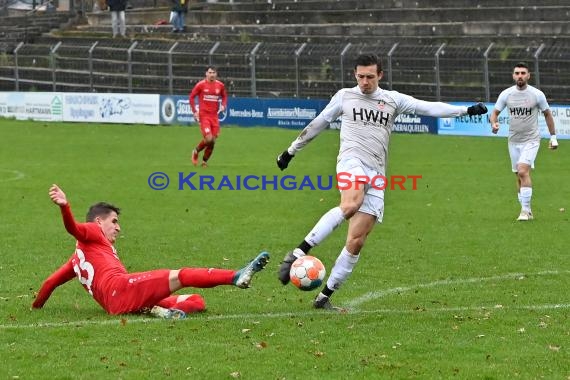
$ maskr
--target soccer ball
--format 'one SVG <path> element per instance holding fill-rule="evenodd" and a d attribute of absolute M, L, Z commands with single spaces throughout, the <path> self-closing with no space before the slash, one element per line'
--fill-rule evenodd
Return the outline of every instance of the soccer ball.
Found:
<path fill-rule="evenodd" d="M 313 256 L 303 256 L 294 261 L 290 270 L 290 279 L 292 284 L 304 291 L 309 291 L 321 286 L 324 278 L 326 274 L 326 270 L 322 262 L 317 258 Z"/>

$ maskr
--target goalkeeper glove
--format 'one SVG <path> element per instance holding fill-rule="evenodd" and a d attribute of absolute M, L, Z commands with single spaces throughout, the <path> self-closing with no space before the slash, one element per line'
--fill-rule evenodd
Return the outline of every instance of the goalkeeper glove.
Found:
<path fill-rule="evenodd" d="M 280 154 L 277 158 L 276 163 L 277 161 L 277 166 L 282 170 L 286 169 L 287 168 L 289 163 L 294 156 L 295 155 L 288 154 L 290 153 L 286 150 Z"/>
<path fill-rule="evenodd" d="M 467 108 L 467 112 L 469 116 L 486 114 L 488 111 L 486 106 L 482 103 L 478 103 L 474 105 Z"/>

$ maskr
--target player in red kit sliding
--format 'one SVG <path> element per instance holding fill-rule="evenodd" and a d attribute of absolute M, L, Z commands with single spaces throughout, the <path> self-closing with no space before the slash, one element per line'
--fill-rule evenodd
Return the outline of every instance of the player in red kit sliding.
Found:
<path fill-rule="evenodd" d="M 211 156 L 214 148 L 215 143 L 220 131 L 220 126 L 218 117 L 218 113 L 223 112 L 227 107 L 227 96 L 224 84 L 217 79 L 217 69 L 212 66 L 208 66 L 206 73 L 206 78 L 197 83 L 192 90 L 189 96 L 190 105 L 195 119 L 199 122 L 201 131 L 203 138 L 192 152 L 192 163 L 197 166 L 200 152 L 205 149 L 202 166 L 207 168 L 207 162 Z M 198 107 L 196 106 L 195 99 L 198 95 Z"/>
<path fill-rule="evenodd" d="M 205 310 L 205 300 L 199 295 L 171 295 L 183 287 L 207 288 L 223 285 L 232 285 L 242 288 L 248 288 L 254 275 L 265 267 L 269 259 L 268 252 L 263 252 L 239 271 L 210 268 L 191 268 L 187 267 L 175 270 L 161 269 L 135 273 L 128 273 L 119 258 L 114 243 L 121 230 L 118 219 L 120 210 L 111 204 L 100 202 L 90 207 L 86 223 L 76 223 L 65 193 L 56 185 L 52 185 L 49 191 L 50 199 L 60 207 L 66 230 L 77 239 L 75 252 L 69 260 L 45 280 L 32 306 L 34 308 L 41 308 L 56 288 L 76 277 L 93 298 L 110 314 L 121 314 L 142 312 L 150 309 L 151 314 L 164 318 L 185 318 L 186 314 Z"/>

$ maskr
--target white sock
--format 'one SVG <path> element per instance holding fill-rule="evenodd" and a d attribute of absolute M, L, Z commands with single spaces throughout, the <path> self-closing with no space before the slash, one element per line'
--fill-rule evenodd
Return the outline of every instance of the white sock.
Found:
<path fill-rule="evenodd" d="M 522 200 L 520 192 L 520 190 L 517 195 L 518 199 L 518 201 L 522 208 Z"/>
<path fill-rule="evenodd" d="M 520 194 L 522 210 L 528 212 L 532 211 L 531 210 L 531 206 L 532 188 L 530 187 L 521 187 L 520 190 Z"/>
<path fill-rule="evenodd" d="M 313 228 L 305 238 L 305 241 L 313 247 L 319 244 L 335 229 L 345 220 L 345 218 L 340 208 L 341 207 L 335 207 L 324 214 Z"/>
<path fill-rule="evenodd" d="M 306 255 L 305 252 L 304 252 L 299 248 L 295 248 L 293 251 L 293 255 L 297 258 L 298 258 L 302 257 Z"/>
<path fill-rule="evenodd" d="M 337 259 L 335 263 L 327 280 L 327 287 L 332 290 L 337 290 L 347 280 L 351 273 L 359 258 L 359 255 L 353 255 L 344 247 Z"/>

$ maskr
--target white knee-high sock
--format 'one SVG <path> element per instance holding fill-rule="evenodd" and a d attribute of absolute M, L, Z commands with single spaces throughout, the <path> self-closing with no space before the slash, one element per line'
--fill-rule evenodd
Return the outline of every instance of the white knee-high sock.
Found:
<path fill-rule="evenodd" d="M 340 207 L 335 207 L 324 214 L 313 228 L 305 238 L 305 241 L 313 247 L 319 244 L 335 229 L 345 220 L 345 218 Z"/>
<path fill-rule="evenodd" d="M 530 212 L 531 210 L 532 187 L 521 187 L 520 191 L 521 201 L 522 210 L 525 211 Z"/>
<path fill-rule="evenodd" d="M 351 273 L 358 260 L 360 255 L 353 255 L 344 247 L 337 259 L 335 263 L 327 280 L 327 287 L 332 290 L 337 290 L 347 280 Z"/>

